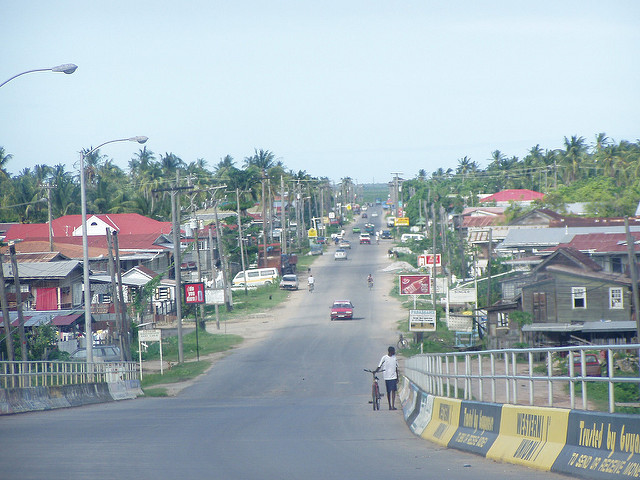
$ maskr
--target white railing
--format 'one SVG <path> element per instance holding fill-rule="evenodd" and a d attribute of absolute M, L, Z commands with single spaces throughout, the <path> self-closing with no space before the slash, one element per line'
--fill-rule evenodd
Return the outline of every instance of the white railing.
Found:
<path fill-rule="evenodd" d="M 138 364 L 134 362 L 102 362 L 89 364 L 82 362 L 36 361 L 27 362 L 17 361 L 0 361 L 0 388 L 20 388 L 42 386 L 53 386 L 74 385 L 90 383 L 111 383 L 121 380 L 132 380 L 138 378 Z"/>
<path fill-rule="evenodd" d="M 589 398 L 587 384 L 605 384 L 608 396 L 608 409 L 612 414 L 617 406 L 629 406 L 640 407 L 637 394 L 634 398 L 635 402 L 616 402 L 616 384 L 634 384 L 640 389 L 640 378 L 638 374 L 638 354 L 640 344 L 589 346 L 554 348 L 512 349 L 423 354 L 405 359 L 405 376 L 425 392 L 440 396 L 497 403 L 520 404 L 590 410 L 599 409 Z M 596 353 L 602 364 L 602 376 L 587 376 L 587 353 Z"/>

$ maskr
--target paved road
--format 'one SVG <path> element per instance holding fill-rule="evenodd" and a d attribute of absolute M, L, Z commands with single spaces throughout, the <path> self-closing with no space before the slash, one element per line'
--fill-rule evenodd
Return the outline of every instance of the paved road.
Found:
<path fill-rule="evenodd" d="M 385 259 L 386 245 L 369 245 L 354 245 L 348 262 L 335 262 L 331 254 L 320 258 L 312 268 L 317 280 L 315 293 L 297 292 L 281 324 L 265 339 L 238 350 L 218 361 L 205 377 L 175 397 L 141 399 L 73 409 L 23 414 L 0 418 L 0 478 L 5 479 L 201 479 L 366 479 L 371 480 L 443 478 L 452 479 L 538 479 L 542 473 L 515 466 L 499 464 L 470 454 L 444 449 L 414 436 L 405 425 L 400 410 L 373 412 L 368 402 L 369 376 L 361 370 L 375 366 L 388 344 L 396 340 L 395 325 L 399 312 L 387 295 L 390 279 L 378 271 L 389 262 Z M 356 304 L 356 318 L 351 321 L 329 321 L 329 307 L 334 299 L 347 297 Z M 373 292 L 368 291 L 365 278 L 371 271 L 377 280 Z M 545 473 L 545 478 L 566 478 Z"/>

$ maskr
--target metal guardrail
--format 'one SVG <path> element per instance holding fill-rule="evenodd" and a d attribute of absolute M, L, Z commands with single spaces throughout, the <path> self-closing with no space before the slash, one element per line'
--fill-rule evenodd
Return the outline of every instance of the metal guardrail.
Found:
<path fill-rule="evenodd" d="M 92 383 L 111 383 L 121 380 L 133 380 L 138 378 L 138 364 L 134 362 L 101 362 L 89 364 L 82 362 L 36 361 L 23 362 L 19 361 L 0 361 L 0 389 L 51 386 L 74 385 Z"/>
<path fill-rule="evenodd" d="M 440 396 L 497 403 L 520 404 L 590 410 L 596 409 L 589 402 L 587 384 L 602 383 L 607 384 L 609 413 L 615 412 L 615 384 L 632 383 L 640 387 L 640 377 L 637 372 L 639 344 L 616 345 L 492 350 L 469 352 L 453 352 L 416 355 L 405 360 L 405 376 L 425 392 Z M 597 353 L 604 364 L 602 376 L 587 376 L 586 353 Z M 626 376 L 616 371 L 622 362 L 632 371 Z"/>

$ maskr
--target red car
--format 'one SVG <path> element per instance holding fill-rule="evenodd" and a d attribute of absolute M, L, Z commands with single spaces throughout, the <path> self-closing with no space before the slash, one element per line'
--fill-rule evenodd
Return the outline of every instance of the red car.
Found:
<path fill-rule="evenodd" d="M 336 300 L 331 308 L 331 320 L 342 319 L 353 319 L 353 311 L 354 305 L 348 300 Z"/>

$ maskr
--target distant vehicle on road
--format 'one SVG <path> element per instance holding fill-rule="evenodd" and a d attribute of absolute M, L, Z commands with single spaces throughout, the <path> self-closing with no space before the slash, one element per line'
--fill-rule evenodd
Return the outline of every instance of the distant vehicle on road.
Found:
<path fill-rule="evenodd" d="M 367 233 L 361 233 L 359 239 L 359 243 L 362 244 L 371 244 L 371 242 L 370 235 Z"/>
<path fill-rule="evenodd" d="M 345 249 L 349 249 L 351 248 L 351 244 L 348 240 L 344 240 L 344 239 L 339 242 L 338 247 L 341 248 Z"/>
<path fill-rule="evenodd" d="M 277 268 L 260 268 L 258 269 L 251 269 L 239 272 L 233 279 L 232 284 L 233 287 L 244 287 L 246 282 L 246 286 L 260 286 L 273 284 L 279 276 Z"/>
<path fill-rule="evenodd" d="M 287 274 L 282 277 L 280 284 L 280 288 L 287 290 L 298 290 L 299 286 L 299 281 L 297 275 L 293 274 Z"/>
<path fill-rule="evenodd" d="M 406 233 L 401 235 L 401 243 L 405 243 L 409 241 L 421 241 L 425 239 L 425 236 L 421 234 L 411 233 Z"/>
<path fill-rule="evenodd" d="M 354 307 L 350 300 L 336 300 L 331 308 L 331 312 L 330 317 L 332 321 L 338 319 L 353 319 L 353 311 Z"/>
<path fill-rule="evenodd" d="M 383 230 L 381 234 L 381 238 L 384 239 L 392 239 L 392 235 L 390 230 Z"/>
<path fill-rule="evenodd" d="M 334 254 L 334 259 L 337 260 L 347 260 L 347 252 L 345 249 L 341 248 L 340 248 L 336 250 Z"/>

